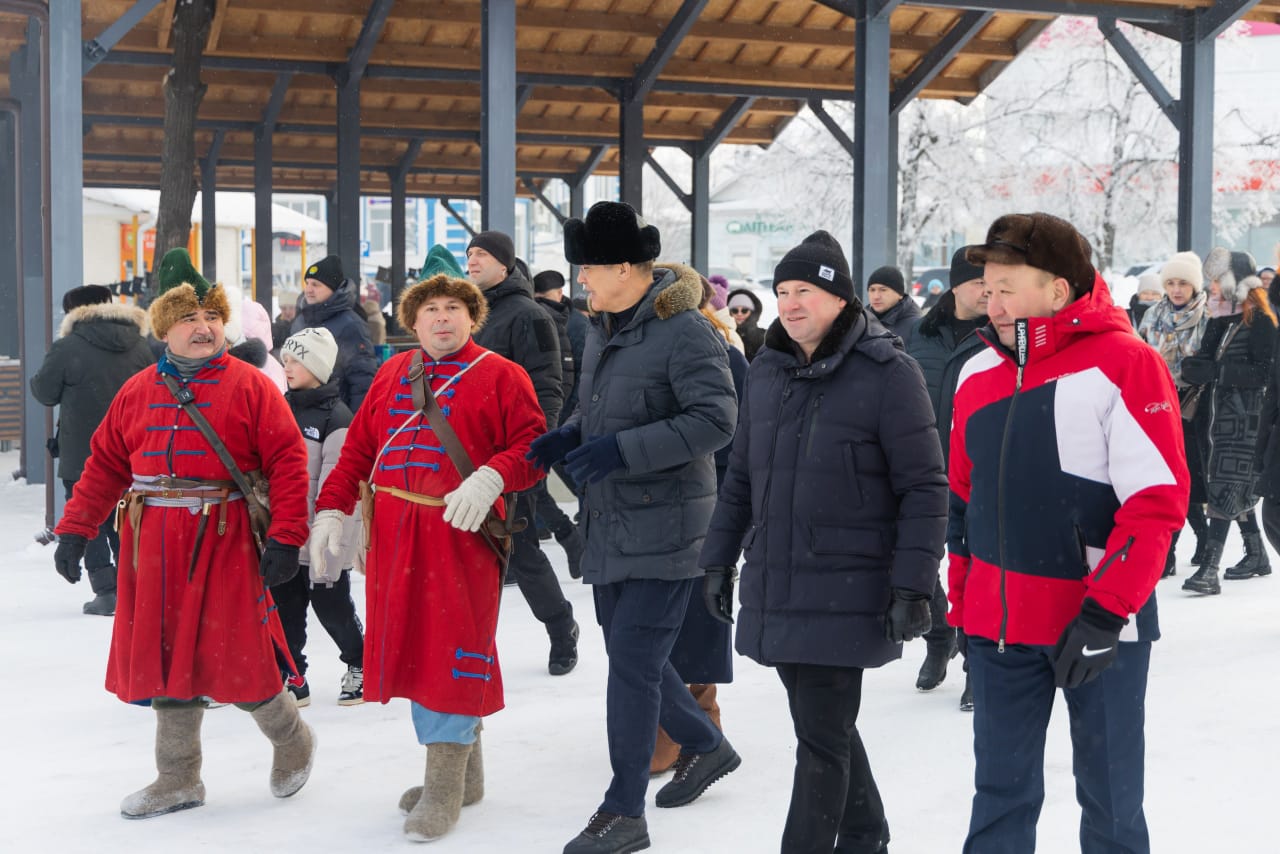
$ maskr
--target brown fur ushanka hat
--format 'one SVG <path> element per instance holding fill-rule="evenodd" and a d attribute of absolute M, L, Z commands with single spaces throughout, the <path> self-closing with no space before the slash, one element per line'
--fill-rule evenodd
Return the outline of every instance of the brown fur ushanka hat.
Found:
<path fill-rule="evenodd" d="M 158 269 L 159 279 L 159 296 L 151 303 L 149 311 L 153 333 L 157 339 L 163 339 L 170 327 L 183 318 L 202 310 L 210 310 L 218 313 L 225 324 L 231 317 L 231 308 L 223 288 L 211 284 L 195 269 L 185 248 L 175 248 L 166 253 Z"/>
<path fill-rule="evenodd" d="M 403 293 L 397 312 L 397 318 L 404 329 L 412 330 L 419 310 L 428 301 L 437 297 L 444 296 L 456 298 L 465 304 L 472 321 L 472 334 L 478 331 L 486 321 L 489 310 L 488 303 L 480 289 L 470 281 L 441 273 L 414 284 Z"/>

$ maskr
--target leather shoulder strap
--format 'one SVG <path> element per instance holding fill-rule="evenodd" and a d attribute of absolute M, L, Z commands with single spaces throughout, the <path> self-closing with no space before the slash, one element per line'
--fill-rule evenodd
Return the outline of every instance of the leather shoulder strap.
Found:
<path fill-rule="evenodd" d="M 413 356 L 409 376 L 414 406 L 423 411 L 430 426 L 464 481 L 475 469 L 474 465 L 453 428 L 449 424 L 434 395 L 428 385 L 420 349 L 416 349 Z"/>

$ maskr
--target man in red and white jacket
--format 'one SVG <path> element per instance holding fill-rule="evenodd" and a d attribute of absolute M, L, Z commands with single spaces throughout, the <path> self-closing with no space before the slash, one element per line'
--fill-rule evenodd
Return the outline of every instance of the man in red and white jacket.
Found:
<path fill-rule="evenodd" d="M 1170 373 L 1158 354 L 1137 337 L 1091 264 L 1089 244 L 1068 222 L 1044 213 L 1004 215 L 992 224 L 985 244 L 970 250 L 969 260 L 984 267 L 991 325 L 980 332 L 989 348 L 973 356 L 960 373 L 954 403 L 950 457 L 949 622 L 965 632 L 975 706 L 976 791 L 965 853 L 1034 851 L 1035 827 L 1044 795 L 1042 751 L 1057 687 L 1064 689 L 1070 716 L 1083 852 L 1150 851 L 1143 809 L 1144 703 L 1151 642 L 1159 636 L 1154 593 L 1172 533 L 1184 524 L 1189 488 L 1177 396 Z"/>

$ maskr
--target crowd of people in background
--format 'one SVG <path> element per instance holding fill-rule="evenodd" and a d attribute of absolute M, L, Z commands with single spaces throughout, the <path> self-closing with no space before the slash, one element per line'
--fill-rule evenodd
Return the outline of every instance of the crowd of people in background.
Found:
<path fill-rule="evenodd" d="M 974 713 L 976 786 L 965 852 L 1032 850 L 1043 790 L 1045 728 L 1057 689 L 1069 698 L 1084 851 L 1150 851 L 1142 804 L 1144 702 L 1158 580 L 1178 575 L 1177 543 L 1185 523 L 1197 541 L 1182 589 L 1199 596 L 1272 572 L 1263 539 L 1280 549 L 1280 364 L 1276 358 L 1280 281 L 1244 251 L 1179 252 L 1141 277 L 1127 307 L 1115 306 L 1086 241 L 1070 223 L 1047 214 L 1010 214 L 992 223 L 984 242 L 955 249 L 946 280 L 931 277 L 916 300 L 901 269 L 885 265 L 855 283 L 839 241 L 818 230 L 783 256 L 771 280 L 779 318 L 766 326 L 761 293 L 662 259 L 660 234 L 628 205 L 603 201 L 565 224 L 565 254 L 586 294 L 570 299 L 562 271 L 530 269 L 503 232 L 475 233 L 463 262 L 436 245 L 396 306 L 348 275 L 336 255 L 307 266 L 302 292 L 281 294 L 279 316 L 201 277 L 182 248 L 163 257 L 150 311 L 115 302 L 104 287 L 69 292 L 60 336 L 31 382 L 33 395 L 62 412 L 51 444 L 69 500 L 54 564 L 68 582 L 80 581 L 82 559 L 94 594 L 84 613 L 116 615 L 107 688 L 157 711 L 156 782 L 125 799 L 121 814 L 137 819 L 202 805 L 199 730 L 204 709 L 233 703 L 252 714 L 275 748 L 270 790 L 286 798 L 305 784 L 315 756 L 315 736 L 295 711 L 312 702 L 305 651 L 309 608 L 340 650 L 339 705 L 407 698 L 427 771 L 399 800 L 409 840 L 440 839 L 484 793 L 481 722 L 505 703 L 495 635 L 503 583 L 514 583 L 549 636 L 548 674 L 561 678 L 576 669 L 581 629 L 541 540 L 563 548 L 569 575 L 590 585 L 609 663 L 605 714 L 612 781 L 566 854 L 637 851 L 650 846 L 645 800 L 650 776 L 672 774 L 653 800 L 661 808 L 685 807 L 745 761 L 725 737 L 716 686 L 733 680 L 733 649 L 779 674 L 798 744 L 782 851 L 888 850 L 890 805 L 883 802 L 857 725 L 865 672 L 901 657 L 905 641 L 925 639 L 916 689 L 933 692 L 962 656 L 961 711 Z M 260 527 L 242 467 L 271 478 L 271 518 Z M 1244 559 L 1221 567 L 1232 520 L 1243 536 Z M 351 592 L 351 573 L 364 571 L 366 632 Z M 553 471 L 576 500 L 567 511 L 546 488 Z M 166 526 L 177 547 L 144 548 Z M 388 328 L 410 336 L 398 354 L 388 346 Z M 244 660 L 234 678 L 221 666 L 230 650 Z"/>

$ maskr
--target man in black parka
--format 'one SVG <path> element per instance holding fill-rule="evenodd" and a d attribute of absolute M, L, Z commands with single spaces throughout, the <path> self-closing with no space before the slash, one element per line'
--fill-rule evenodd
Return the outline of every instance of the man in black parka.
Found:
<path fill-rule="evenodd" d="M 528 373 L 549 427 L 558 424 L 564 397 L 559 339 L 554 322 L 535 301 L 531 284 L 518 268 L 513 242 L 508 235 L 494 231 L 476 233 L 466 249 L 468 278 L 483 291 L 489 307 L 488 321 L 474 336 L 476 343 L 519 365 Z M 551 644 L 547 669 L 553 675 L 564 675 L 572 671 L 578 662 L 577 641 L 580 630 L 548 559 L 542 551 L 535 526 L 536 496 L 532 490 L 519 495 L 515 515 L 528 518 L 528 527 L 514 535 L 509 569 L 536 618 L 545 625 Z"/>
<path fill-rule="evenodd" d="M 726 617 L 732 607 L 732 570 L 745 550 L 736 645 L 738 652 L 776 670 L 787 692 L 798 745 L 791 803 L 780 847 L 784 852 L 849 851 L 882 852 L 890 841 L 885 811 L 856 725 L 865 671 L 901 657 L 903 643 L 930 629 L 930 603 L 945 536 L 948 488 L 932 408 L 919 366 L 903 350 L 899 339 L 876 323 L 857 298 L 843 251 L 832 235 L 819 230 L 786 254 L 774 272 L 779 314 L 749 370 L 728 469 L 699 561 L 709 574 L 704 594 L 708 607 Z"/>
<path fill-rule="evenodd" d="M 297 313 L 291 326 L 290 334 L 295 334 L 305 328 L 324 327 L 332 334 L 338 346 L 338 359 L 334 370 L 339 382 L 340 396 L 353 413 L 358 410 L 378 368 L 378 363 L 369 334 L 367 320 L 359 306 L 359 288 L 357 283 L 345 277 L 339 257 L 330 255 L 307 268 L 303 295 L 297 305 Z"/>
<path fill-rule="evenodd" d="M 155 362 L 145 338 L 150 328 L 146 311 L 132 305 L 113 302 L 110 290 L 98 284 L 72 288 L 63 299 L 64 318 L 56 340 L 30 382 L 31 394 L 45 406 L 60 406 L 57 437 L 58 471 L 69 500 L 90 454 L 90 438 L 106 414 L 115 394 L 129 377 Z M 82 607 L 85 614 L 113 616 L 116 602 L 116 557 L 120 544 L 111 520 L 106 520 L 86 548 L 84 562 L 95 598 Z"/>
<path fill-rule="evenodd" d="M 951 261 L 948 290 L 921 321 L 907 347 L 909 354 L 918 361 L 924 376 L 935 415 L 945 463 L 948 454 L 953 399 L 960 370 L 968 359 L 986 345 L 975 333 L 988 323 L 982 268 L 968 262 L 964 254 L 969 247 L 962 247 L 955 252 Z M 918 675 L 916 687 L 924 692 L 934 689 L 944 680 L 948 663 L 958 650 L 956 631 L 946 623 L 947 601 L 939 579 L 936 583 L 931 604 L 932 628 L 925 636 L 927 655 Z M 962 711 L 972 711 L 972 697 L 966 673 L 966 683 L 959 702 Z"/>

